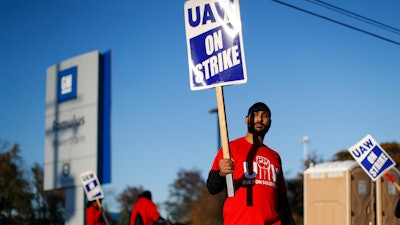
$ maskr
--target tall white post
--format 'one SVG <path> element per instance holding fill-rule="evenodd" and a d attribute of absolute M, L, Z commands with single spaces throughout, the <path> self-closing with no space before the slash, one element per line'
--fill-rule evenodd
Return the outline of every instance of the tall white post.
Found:
<path fill-rule="evenodd" d="M 306 170 L 308 167 L 307 163 L 308 161 L 308 151 L 307 147 L 308 147 L 307 145 L 309 141 L 309 140 L 308 136 L 303 136 L 301 140 L 301 141 L 303 144 L 303 157 L 305 168 Z"/>
<path fill-rule="evenodd" d="M 376 193 L 376 213 L 376 225 L 380 225 L 384 224 L 382 222 L 382 183 L 381 178 L 379 178 L 375 181 Z"/>

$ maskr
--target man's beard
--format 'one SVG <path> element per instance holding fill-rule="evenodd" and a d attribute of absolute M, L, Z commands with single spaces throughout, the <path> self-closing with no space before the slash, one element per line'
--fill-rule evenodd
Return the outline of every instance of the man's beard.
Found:
<path fill-rule="evenodd" d="M 255 128 L 255 124 L 254 123 L 250 123 L 248 127 L 248 131 L 254 135 L 256 136 L 260 136 L 264 137 L 265 135 L 268 131 L 270 126 L 269 127 L 269 123 L 266 127 L 265 125 L 264 128 L 260 130 L 261 129 L 256 130 Z"/>

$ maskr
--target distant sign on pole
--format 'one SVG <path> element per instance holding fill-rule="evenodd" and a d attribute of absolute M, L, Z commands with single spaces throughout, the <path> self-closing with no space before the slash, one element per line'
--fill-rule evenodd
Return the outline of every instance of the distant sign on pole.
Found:
<path fill-rule="evenodd" d="M 90 201 L 103 198 L 104 196 L 100 183 L 96 175 L 93 171 L 87 171 L 85 172 L 80 174 L 81 181 L 88 199 Z"/>
<path fill-rule="evenodd" d="M 379 177 L 387 172 L 397 164 L 393 160 L 382 148 L 373 138 L 372 136 L 368 134 L 362 139 L 354 145 L 348 149 L 348 150 L 353 157 L 370 177 L 375 182 Z"/>
<path fill-rule="evenodd" d="M 185 2 L 184 8 L 187 48 L 188 52 L 190 87 L 192 91 L 227 85 L 245 83 L 247 82 L 247 74 L 246 70 L 244 52 L 240 14 L 239 4 L 238 0 L 190 0 Z"/>

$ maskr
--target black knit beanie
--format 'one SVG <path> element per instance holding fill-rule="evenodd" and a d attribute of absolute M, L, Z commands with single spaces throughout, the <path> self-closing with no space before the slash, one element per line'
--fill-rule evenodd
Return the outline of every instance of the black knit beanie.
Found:
<path fill-rule="evenodd" d="M 248 113 L 247 115 L 251 115 L 255 112 L 260 111 L 266 111 L 269 115 L 271 118 L 271 112 L 270 108 L 264 103 L 262 102 L 258 102 L 254 104 L 249 108 Z"/>

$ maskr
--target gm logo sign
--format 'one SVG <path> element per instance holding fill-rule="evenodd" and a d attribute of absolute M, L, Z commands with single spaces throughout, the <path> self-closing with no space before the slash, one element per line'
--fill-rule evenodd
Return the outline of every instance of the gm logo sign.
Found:
<path fill-rule="evenodd" d="M 77 66 L 61 71 L 60 70 L 58 74 L 57 87 L 57 95 L 58 103 L 59 103 L 76 98 L 77 94 Z"/>

